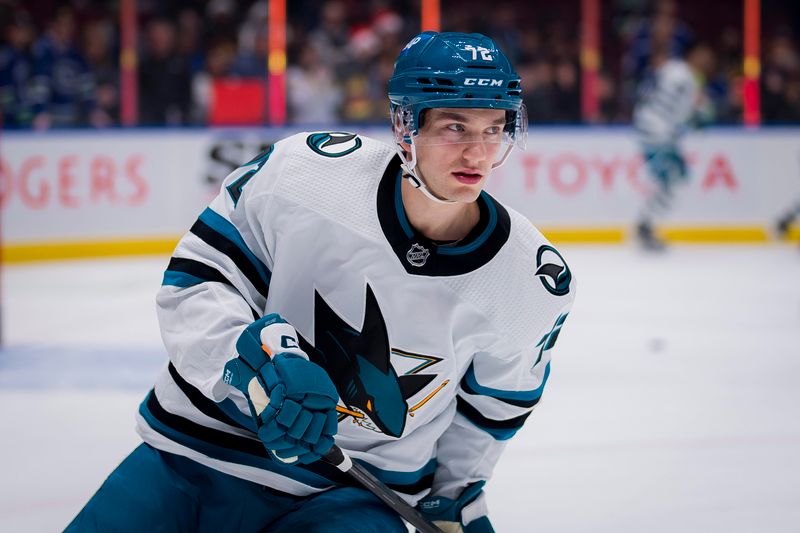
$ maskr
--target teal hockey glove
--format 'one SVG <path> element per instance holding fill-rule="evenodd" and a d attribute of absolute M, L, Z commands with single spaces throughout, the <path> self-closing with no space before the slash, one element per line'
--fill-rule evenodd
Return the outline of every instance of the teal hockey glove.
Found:
<path fill-rule="evenodd" d="M 242 333 L 236 343 L 238 357 L 225 364 L 223 380 L 243 393 L 247 399 L 257 427 L 258 436 L 273 458 L 285 463 L 294 464 L 298 462 L 306 464 L 317 460 L 332 448 L 338 427 L 338 418 L 335 410 L 338 399 L 336 388 L 325 371 L 318 365 L 310 361 L 299 346 L 295 329 L 277 314 L 270 314 L 250 324 Z"/>
<path fill-rule="evenodd" d="M 494 529 L 485 513 L 485 505 L 483 499 L 482 489 L 485 482 L 481 481 L 472 484 L 466 488 L 456 500 L 440 496 L 428 496 L 419 501 L 417 506 L 424 517 L 440 528 L 445 533 L 494 533 Z"/>

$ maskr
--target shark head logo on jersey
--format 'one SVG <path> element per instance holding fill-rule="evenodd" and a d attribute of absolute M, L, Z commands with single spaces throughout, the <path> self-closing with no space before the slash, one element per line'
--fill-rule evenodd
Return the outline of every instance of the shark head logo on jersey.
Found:
<path fill-rule="evenodd" d="M 345 132 L 322 132 L 310 134 L 306 141 L 307 145 L 315 152 L 326 157 L 341 157 L 351 153 L 358 149 L 362 146 L 362 141 L 356 134 Z"/>
<path fill-rule="evenodd" d="M 428 250 L 419 244 L 414 243 L 408 251 L 406 255 L 406 258 L 410 265 L 417 267 L 420 267 L 424 266 L 430 254 L 429 250 Z"/>
<path fill-rule="evenodd" d="M 559 252 L 549 245 L 543 245 L 538 249 L 536 260 L 536 265 L 537 269 L 535 275 L 539 278 L 546 289 L 551 293 L 558 296 L 562 296 L 568 294 L 572 277 L 570 269 Z"/>
<path fill-rule="evenodd" d="M 384 318 L 371 287 L 367 284 L 364 317 L 360 330 L 350 325 L 315 290 L 314 317 L 314 346 L 301 336 L 300 344 L 311 360 L 324 368 L 335 384 L 344 407 L 339 406 L 340 420 L 351 416 L 359 426 L 395 437 L 401 436 L 404 430 L 407 417 L 412 415 L 424 402 L 410 408 L 406 400 L 419 392 L 436 378 L 436 374 L 420 373 L 441 360 L 441 358 L 402 351 L 391 347 Z M 391 361 L 391 354 L 415 359 L 417 365 L 403 376 L 398 374 Z M 430 397 L 440 390 L 446 383 L 432 392 Z"/>

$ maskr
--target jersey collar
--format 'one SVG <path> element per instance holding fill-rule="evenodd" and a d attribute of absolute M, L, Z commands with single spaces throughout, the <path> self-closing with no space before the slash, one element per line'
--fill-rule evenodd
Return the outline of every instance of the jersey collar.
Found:
<path fill-rule="evenodd" d="M 400 158 L 396 155 L 390 162 L 385 171 L 380 183 L 377 196 L 377 211 L 382 231 L 398 259 L 409 274 L 428 276 L 453 276 L 474 271 L 490 261 L 507 241 L 510 233 L 510 218 L 506 209 L 490 195 L 484 191 L 479 195 L 480 220 L 465 238 L 454 244 L 445 244 L 437 243 L 418 233 L 409 223 L 402 203 Z"/>

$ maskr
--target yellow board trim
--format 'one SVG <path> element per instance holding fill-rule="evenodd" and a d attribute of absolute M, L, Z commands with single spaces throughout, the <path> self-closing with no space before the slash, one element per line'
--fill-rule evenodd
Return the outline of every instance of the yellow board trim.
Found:
<path fill-rule="evenodd" d="M 4 263 L 19 263 L 58 260 L 144 255 L 170 255 L 180 239 L 176 236 L 167 236 L 124 240 L 51 241 L 19 243 L 7 243 L 2 246 L 0 260 Z M 714 244 L 739 243 L 765 243 L 777 240 L 768 229 L 760 226 L 669 226 L 657 230 L 657 234 L 668 242 Z M 555 244 L 618 244 L 630 241 L 634 238 L 630 227 L 560 227 L 542 228 L 542 233 Z M 784 240 L 800 243 L 800 224 L 792 224 Z"/>
<path fill-rule="evenodd" d="M 760 226 L 666 226 L 656 229 L 656 234 L 667 242 L 678 243 L 722 244 L 735 243 L 747 244 L 772 242 L 777 239 L 767 228 Z M 542 233 L 555 244 L 575 243 L 588 244 L 592 243 L 615 244 L 632 241 L 635 237 L 631 228 L 627 227 L 603 227 L 599 228 L 581 227 L 573 228 L 543 228 Z M 800 225 L 796 224 L 790 227 L 785 239 L 789 241 L 800 241 Z"/>
<path fill-rule="evenodd" d="M 600 243 L 611 244 L 624 242 L 626 238 L 627 229 L 623 227 L 585 227 L 563 228 L 546 228 L 540 228 L 545 237 L 552 242 L 557 244 L 566 243 Z"/>
<path fill-rule="evenodd" d="M 771 237 L 765 228 L 753 226 L 726 226 L 722 227 L 666 227 L 656 232 L 668 242 L 689 243 L 762 243 L 770 241 Z"/>
<path fill-rule="evenodd" d="M 55 242 L 15 243 L 5 244 L 2 248 L 2 263 L 20 263 L 38 261 L 138 255 L 168 255 L 172 253 L 179 241 L 179 237 L 163 237 L 161 238 L 148 238 L 125 240 L 60 241 Z"/>

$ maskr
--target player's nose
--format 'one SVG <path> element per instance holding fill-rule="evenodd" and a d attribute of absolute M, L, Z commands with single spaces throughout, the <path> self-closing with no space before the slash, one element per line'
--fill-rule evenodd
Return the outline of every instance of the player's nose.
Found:
<path fill-rule="evenodd" d="M 477 139 L 464 143 L 462 154 L 465 160 L 470 161 L 479 162 L 485 160 L 488 152 L 486 144 L 483 140 Z"/>

